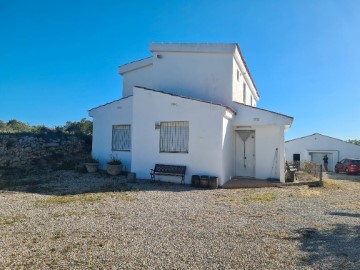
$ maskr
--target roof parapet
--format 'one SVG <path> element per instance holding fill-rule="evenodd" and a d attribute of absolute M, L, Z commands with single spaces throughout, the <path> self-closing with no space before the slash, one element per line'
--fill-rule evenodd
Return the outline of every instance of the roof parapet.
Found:
<path fill-rule="evenodd" d="M 128 72 L 148 66 L 153 64 L 153 56 L 146 58 L 125 64 L 121 66 L 119 66 L 118 70 L 119 74 L 123 75 L 124 74 Z"/>

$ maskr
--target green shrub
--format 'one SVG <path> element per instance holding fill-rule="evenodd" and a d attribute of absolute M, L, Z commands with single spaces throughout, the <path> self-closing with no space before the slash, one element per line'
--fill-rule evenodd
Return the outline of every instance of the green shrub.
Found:
<path fill-rule="evenodd" d="M 93 156 L 89 156 L 85 159 L 85 163 L 99 163 L 99 161 L 97 159 L 92 157 Z"/>
<path fill-rule="evenodd" d="M 114 157 L 112 157 L 110 161 L 107 162 L 107 164 L 112 165 L 122 165 L 122 162 L 118 159 Z"/>

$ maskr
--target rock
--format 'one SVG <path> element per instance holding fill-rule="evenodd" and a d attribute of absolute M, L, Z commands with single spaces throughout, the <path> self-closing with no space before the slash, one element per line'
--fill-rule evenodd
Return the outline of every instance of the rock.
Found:
<path fill-rule="evenodd" d="M 42 136 L 41 137 L 36 134 L 23 136 L 19 134 L 0 134 L 0 165 L 4 166 L 15 167 L 22 164 L 27 166 L 38 167 L 52 167 L 51 163 L 53 163 L 53 157 L 56 157 L 56 161 L 66 160 L 75 156 L 80 159 L 83 159 L 90 154 L 90 148 L 86 144 L 84 140 L 74 136 L 70 136 L 58 135 L 62 138 L 49 138 Z"/>

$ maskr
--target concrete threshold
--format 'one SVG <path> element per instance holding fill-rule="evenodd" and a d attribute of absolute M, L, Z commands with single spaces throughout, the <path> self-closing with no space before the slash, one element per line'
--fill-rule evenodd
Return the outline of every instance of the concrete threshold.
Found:
<path fill-rule="evenodd" d="M 252 188 L 273 187 L 292 186 L 296 186 L 307 185 L 310 187 L 316 186 L 320 186 L 320 181 L 312 181 L 290 182 L 282 183 L 278 181 L 273 181 L 263 179 L 259 179 L 248 177 L 233 177 L 232 179 L 225 183 L 222 187 L 222 188 L 227 189 L 231 189 Z"/>

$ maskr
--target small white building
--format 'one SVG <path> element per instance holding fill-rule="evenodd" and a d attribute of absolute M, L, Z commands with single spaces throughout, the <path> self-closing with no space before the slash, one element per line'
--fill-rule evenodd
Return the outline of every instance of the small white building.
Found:
<path fill-rule="evenodd" d="M 246 176 L 260 179 L 277 178 L 284 183 L 284 132 L 292 125 L 293 118 L 288 116 L 256 107 L 259 95 L 244 59 L 237 44 L 194 44 L 152 43 L 150 47 L 151 57 L 121 66 L 118 71 L 123 77 L 123 98 L 89 110 L 89 114 L 93 119 L 93 157 L 100 159 L 102 169 L 111 156 L 121 159 L 127 171 L 135 172 L 138 178 L 148 179 L 152 168 L 157 163 L 187 166 L 185 182 L 190 183 L 192 174 L 219 176 L 221 186 L 233 176 Z"/>
<path fill-rule="evenodd" d="M 319 164 L 323 164 L 323 158 L 326 154 L 328 157 L 328 170 L 333 172 L 335 164 L 345 158 L 360 158 L 360 146 L 338 139 L 327 136 L 317 133 L 311 135 L 298 138 L 292 140 L 286 141 L 285 145 L 286 159 L 288 162 L 299 161 L 312 161 Z"/>

